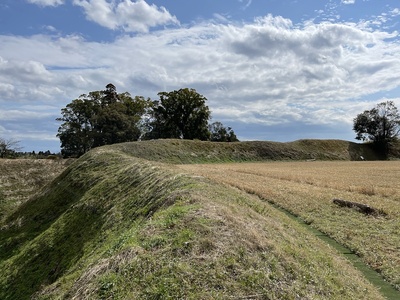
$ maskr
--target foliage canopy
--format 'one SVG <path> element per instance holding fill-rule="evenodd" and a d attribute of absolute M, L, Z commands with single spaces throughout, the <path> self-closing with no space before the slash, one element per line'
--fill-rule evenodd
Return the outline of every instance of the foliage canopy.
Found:
<path fill-rule="evenodd" d="M 175 90 L 171 92 L 162 92 L 158 93 L 161 100 L 153 101 L 147 124 L 148 130 L 144 137 L 146 139 L 171 138 L 190 139 L 208 140 L 210 136 L 208 129 L 208 123 L 211 113 L 206 103 L 207 99 L 202 95 L 197 93 L 195 89 L 183 88 L 185 89 Z"/>
<path fill-rule="evenodd" d="M 239 141 L 236 135 L 231 127 L 225 127 L 222 123 L 217 121 L 209 125 L 210 136 L 210 140 L 212 141 L 219 142 L 235 142 Z"/>
<path fill-rule="evenodd" d="M 377 144 L 387 144 L 397 139 L 400 131 L 400 114 L 393 101 L 387 101 L 378 104 L 378 105 L 370 110 L 366 110 L 362 113 L 357 115 L 357 116 L 353 121 L 353 129 L 356 133 L 356 139 L 366 141 L 370 141 Z"/>
<path fill-rule="evenodd" d="M 141 132 L 139 128 L 141 118 L 147 107 L 150 101 L 138 96 L 132 98 L 128 92 L 117 94 L 114 84 L 108 84 L 105 91 L 95 91 L 85 94 L 74 100 L 61 110 L 62 117 L 56 120 L 63 122 L 58 131 L 58 136 L 60 139 L 63 156 L 80 156 L 92 148 L 104 145 L 138 140 L 140 136 Z"/>

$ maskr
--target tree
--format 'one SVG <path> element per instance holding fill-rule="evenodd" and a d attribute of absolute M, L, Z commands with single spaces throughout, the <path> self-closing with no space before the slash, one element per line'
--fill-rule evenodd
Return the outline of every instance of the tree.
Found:
<path fill-rule="evenodd" d="M 141 119 L 150 102 L 142 97 L 137 96 L 133 99 L 128 92 L 120 94 L 110 102 L 109 98 L 105 98 L 106 103 L 93 118 L 95 132 L 93 144 L 93 147 L 130 141 L 137 141 L 141 135 L 141 131 L 139 127 Z"/>
<path fill-rule="evenodd" d="M 210 111 L 206 103 L 207 99 L 198 93 L 193 89 L 183 88 L 185 89 L 175 90 L 171 92 L 162 92 L 158 93 L 160 100 L 153 102 L 149 114 L 148 120 L 146 125 L 148 129 L 143 138 L 146 139 L 171 138 L 209 140 L 208 120 L 210 119 Z"/>
<path fill-rule="evenodd" d="M 12 139 L 5 139 L 0 137 L 0 156 L 1 158 L 5 158 L 16 152 L 20 151 L 23 148 L 19 146 L 19 141 Z"/>
<path fill-rule="evenodd" d="M 57 135 L 60 139 L 63 156 L 80 156 L 95 147 L 111 144 L 138 140 L 141 134 L 139 127 L 140 121 L 150 101 L 138 96 L 132 98 L 128 92 L 117 94 L 114 84 L 108 84 L 105 91 L 95 91 L 85 94 L 74 100 L 61 110 L 62 117 L 56 119 L 58 121 L 63 122 L 59 128 Z"/>
<path fill-rule="evenodd" d="M 227 128 L 220 122 L 215 122 L 209 125 L 210 136 L 210 140 L 212 141 L 219 142 L 235 142 L 239 141 L 236 135 L 231 127 L 227 127 Z"/>
<path fill-rule="evenodd" d="M 65 122 L 59 127 L 57 136 L 60 138 L 62 153 L 65 156 L 76 156 L 78 157 L 90 150 L 93 146 L 95 133 L 94 132 L 93 119 L 96 114 L 96 110 L 98 110 L 98 106 L 93 99 L 86 98 L 86 95 L 82 95 L 79 99 L 74 100 L 64 108 L 61 111 L 62 117 L 57 119 L 57 121 Z"/>
<path fill-rule="evenodd" d="M 366 141 L 370 141 L 377 145 L 386 146 L 391 142 L 397 139 L 400 131 L 400 114 L 393 101 L 387 101 L 379 104 L 371 110 L 366 110 L 353 119 L 353 129 L 356 133 L 356 139 Z"/>

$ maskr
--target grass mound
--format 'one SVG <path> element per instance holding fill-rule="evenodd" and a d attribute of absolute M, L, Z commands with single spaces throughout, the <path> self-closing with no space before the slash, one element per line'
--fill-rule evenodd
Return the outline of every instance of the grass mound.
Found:
<path fill-rule="evenodd" d="M 323 160 L 360 160 L 362 155 L 366 160 L 375 160 L 384 158 L 372 148 L 370 144 L 360 144 L 339 140 L 301 140 L 287 143 L 264 141 L 257 141 L 226 143 L 221 143 L 192 140 L 155 140 L 153 141 L 147 141 L 127 143 L 109 146 L 113 149 L 118 149 L 126 153 L 149 160 L 180 164 L 195 163 L 209 163 L 230 162 L 253 161 L 276 160 L 310 160 L 314 159 Z"/>
<path fill-rule="evenodd" d="M 219 147 L 207 143 L 174 141 L 170 142 L 162 141 L 155 147 L 146 146 L 154 142 L 123 144 L 95 149 L 74 162 L 60 176 L 33 198 L 23 204 L 0 224 L 0 299 L 201 299 L 361 299 L 382 299 L 381 295 L 344 259 L 294 221 L 255 196 L 211 182 L 201 177 L 183 174 L 177 167 L 142 159 L 146 154 L 154 160 L 184 161 L 192 159 L 216 161 L 216 157 L 210 157 Z M 248 149 L 256 149 L 238 144 L 223 146 L 232 151 L 222 159 L 229 160 L 235 157 L 257 159 L 263 155 Z M 273 153 L 268 147 L 263 148 L 262 153 Z M 191 150 L 184 154 L 182 148 L 190 146 Z M 164 151 L 175 154 L 167 155 Z"/>

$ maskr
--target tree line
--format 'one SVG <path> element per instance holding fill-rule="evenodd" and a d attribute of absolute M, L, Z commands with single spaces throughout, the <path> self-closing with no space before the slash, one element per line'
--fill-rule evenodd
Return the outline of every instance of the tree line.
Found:
<path fill-rule="evenodd" d="M 118 93 L 115 86 L 109 83 L 105 90 L 95 91 L 85 94 L 74 100 L 61 110 L 61 117 L 56 120 L 62 122 L 57 134 L 61 143 L 61 152 L 64 157 L 78 157 L 95 147 L 124 142 L 164 138 L 193 139 L 226 142 L 237 142 L 238 138 L 231 127 L 226 127 L 220 122 L 209 123 L 212 115 L 206 103 L 207 99 L 194 89 L 185 88 L 168 92 L 158 92 L 159 100 L 153 100 L 139 96 L 132 97 L 128 92 Z"/>
<path fill-rule="evenodd" d="M 14 138 L 7 139 L 0 137 L 0 158 L 14 159 L 17 158 L 26 158 L 39 159 L 48 158 L 52 159 L 61 158 L 60 153 L 56 154 L 57 153 L 51 153 L 50 150 L 44 151 L 40 151 L 36 153 L 35 151 L 29 152 L 22 151 L 23 147 L 20 146 L 20 141 L 13 139 Z"/>

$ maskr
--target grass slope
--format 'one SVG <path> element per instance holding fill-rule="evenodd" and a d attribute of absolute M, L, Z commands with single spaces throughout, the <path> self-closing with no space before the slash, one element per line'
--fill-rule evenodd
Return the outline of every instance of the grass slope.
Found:
<path fill-rule="evenodd" d="M 361 155 L 367 160 L 374 160 L 383 159 L 382 155 L 376 152 L 370 144 L 361 144 L 338 140 L 301 140 L 287 143 L 264 141 L 255 141 L 231 143 L 221 143 L 201 141 L 183 140 L 155 140 L 153 141 L 146 141 L 120 144 L 110 146 L 111 148 L 120 150 L 148 160 L 160 161 L 170 163 L 176 163 L 180 164 L 195 163 L 233 162 L 250 161 L 279 160 L 308 160 L 312 159 L 325 160 L 360 160 Z"/>
<path fill-rule="evenodd" d="M 0 224 L 0 299 L 223 299 L 383 299 L 377 289 L 367 282 L 348 262 L 290 218 L 256 197 L 243 192 L 216 184 L 201 177 L 186 175 L 173 166 L 150 161 L 139 157 L 179 162 L 207 161 L 252 160 L 269 157 L 275 144 L 264 147 L 216 144 L 199 142 L 161 141 L 124 144 L 95 149 L 77 160 L 39 194 L 23 204 Z M 307 154 L 289 144 L 280 158 L 290 159 L 295 148 L 306 158 Z"/>

